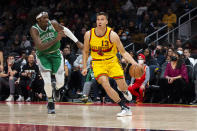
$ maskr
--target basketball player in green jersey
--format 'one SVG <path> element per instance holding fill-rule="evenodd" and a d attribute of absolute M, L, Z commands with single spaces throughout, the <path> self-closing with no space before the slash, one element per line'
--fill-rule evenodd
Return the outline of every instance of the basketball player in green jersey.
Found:
<path fill-rule="evenodd" d="M 52 91 L 51 74 L 55 75 L 56 81 L 56 88 L 57 90 L 63 86 L 64 84 L 64 68 L 63 57 L 59 49 L 60 47 L 60 41 L 62 38 L 67 36 L 76 43 L 78 47 L 82 49 L 84 45 L 80 42 L 78 40 L 69 29 L 59 24 L 57 21 L 53 20 L 49 20 L 49 17 L 47 12 L 43 11 L 43 8 L 39 7 L 39 8 L 34 9 L 34 17 L 36 21 L 36 23 L 31 27 L 30 32 L 32 38 L 35 44 L 36 50 L 37 62 L 42 76 L 45 84 L 44 87 L 46 94 L 48 98 L 48 104 L 47 106 L 48 110 L 48 114 L 55 114 L 55 108 L 54 101 L 52 97 Z"/>

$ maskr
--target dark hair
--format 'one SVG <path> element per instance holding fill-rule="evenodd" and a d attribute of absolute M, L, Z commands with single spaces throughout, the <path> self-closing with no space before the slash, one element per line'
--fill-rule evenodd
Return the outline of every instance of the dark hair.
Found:
<path fill-rule="evenodd" d="M 181 57 L 181 54 L 180 54 L 176 51 L 173 52 L 178 55 L 176 67 L 176 69 L 180 69 L 182 65 L 184 62 Z"/>
<path fill-rule="evenodd" d="M 7 59 L 10 57 L 14 57 L 15 59 L 15 54 L 14 53 L 10 53 L 9 55 L 8 53 Z"/>
<path fill-rule="evenodd" d="M 36 17 L 39 13 L 44 12 L 48 12 L 46 8 L 41 6 L 40 7 L 34 8 L 30 11 L 30 13 L 29 18 L 28 18 L 31 24 L 35 24 L 37 21 L 36 22 Z"/>
<path fill-rule="evenodd" d="M 191 53 L 191 49 L 187 48 L 183 49 L 186 50 L 190 51 L 188 52 Z"/>
<path fill-rule="evenodd" d="M 96 18 L 97 17 L 101 15 L 103 15 L 107 18 L 105 19 L 108 19 L 108 14 L 104 12 L 100 12 L 96 14 Z"/>

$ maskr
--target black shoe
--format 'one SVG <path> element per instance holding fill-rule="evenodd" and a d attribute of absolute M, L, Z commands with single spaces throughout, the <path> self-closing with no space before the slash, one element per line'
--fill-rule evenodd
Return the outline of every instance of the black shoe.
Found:
<path fill-rule="evenodd" d="M 47 109 L 48 107 L 48 114 L 55 114 L 55 106 L 54 102 L 48 102 Z"/>
<path fill-rule="evenodd" d="M 189 103 L 191 105 L 197 104 L 197 97 L 196 99 Z"/>
<path fill-rule="evenodd" d="M 158 103 L 162 104 L 166 104 L 169 103 L 169 99 L 167 98 L 163 99 Z"/>

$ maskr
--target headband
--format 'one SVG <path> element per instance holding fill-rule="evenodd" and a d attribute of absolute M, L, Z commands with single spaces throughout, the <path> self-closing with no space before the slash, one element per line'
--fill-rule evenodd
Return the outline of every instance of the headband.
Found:
<path fill-rule="evenodd" d="M 43 12 L 39 13 L 36 17 L 36 19 L 38 19 L 42 17 L 44 15 L 48 15 L 48 13 L 46 12 Z"/>

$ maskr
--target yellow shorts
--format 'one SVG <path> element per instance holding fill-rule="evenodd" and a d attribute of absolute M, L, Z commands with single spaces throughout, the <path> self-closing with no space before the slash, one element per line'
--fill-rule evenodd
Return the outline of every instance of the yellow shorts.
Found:
<path fill-rule="evenodd" d="M 106 60 L 95 60 L 93 59 L 92 61 L 92 65 L 95 78 L 97 80 L 99 77 L 104 75 L 110 77 L 114 79 L 123 79 L 124 77 L 124 73 L 122 67 L 119 62 L 118 58 L 116 57 L 111 58 Z"/>

